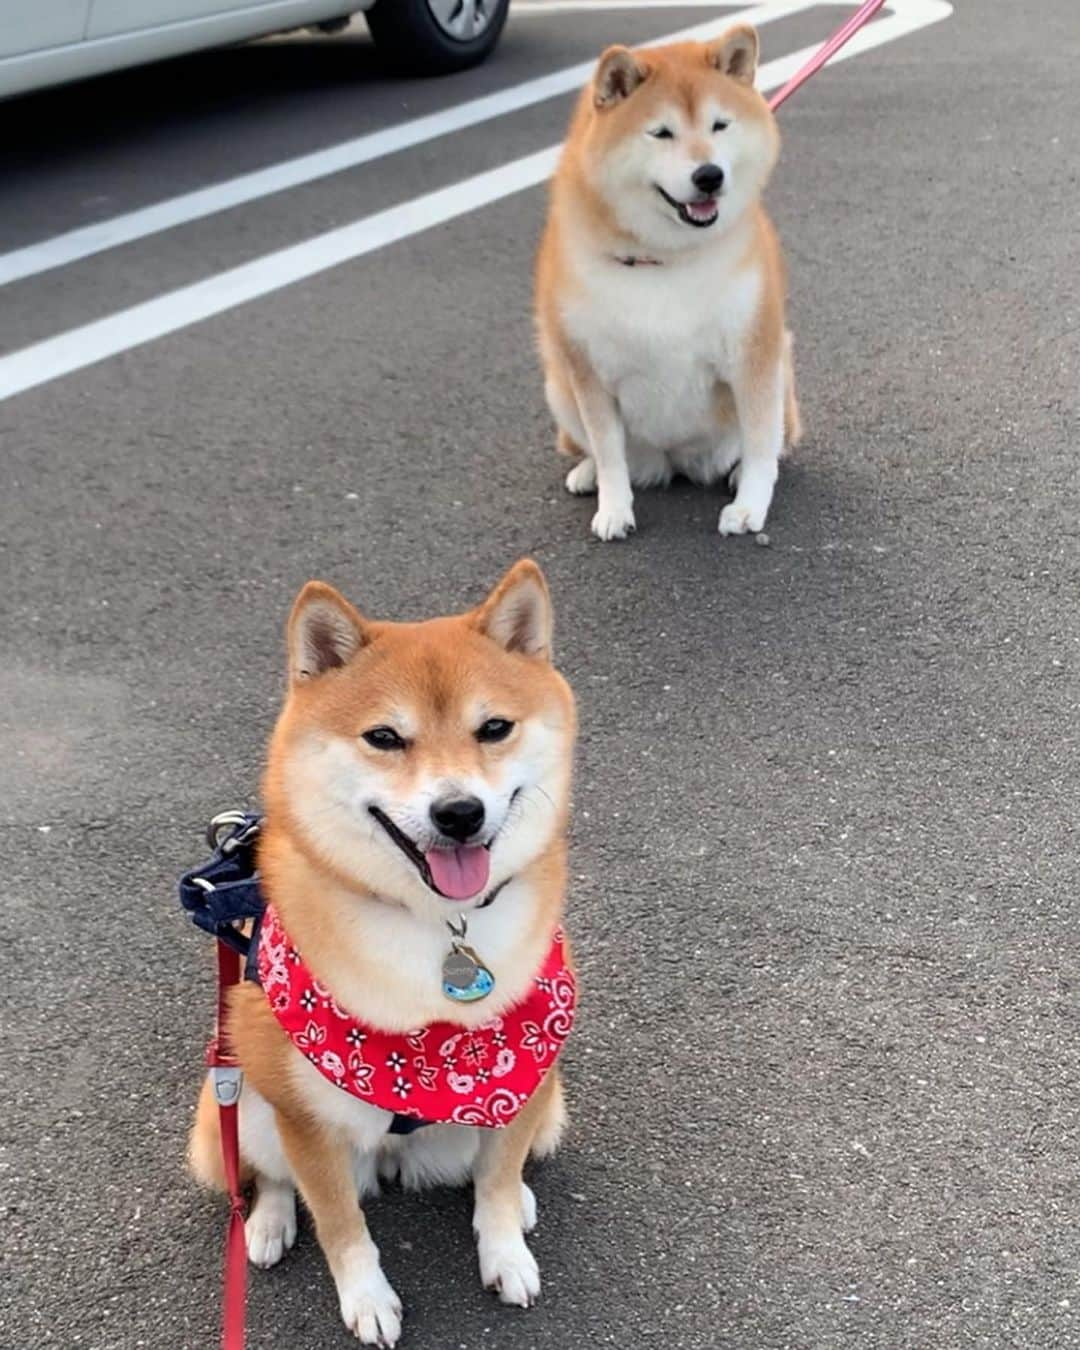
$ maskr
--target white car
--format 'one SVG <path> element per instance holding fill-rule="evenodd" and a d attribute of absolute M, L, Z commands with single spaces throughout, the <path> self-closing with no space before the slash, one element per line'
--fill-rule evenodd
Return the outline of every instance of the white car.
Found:
<path fill-rule="evenodd" d="M 484 59 L 497 44 L 511 0 L 0 0 L 0 98 L 205 48 L 228 44 L 308 26 L 330 33 L 345 27 L 350 17 L 363 11 L 378 49 L 401 71 L 416 74 L 439 74 L 461 69 Z"/>

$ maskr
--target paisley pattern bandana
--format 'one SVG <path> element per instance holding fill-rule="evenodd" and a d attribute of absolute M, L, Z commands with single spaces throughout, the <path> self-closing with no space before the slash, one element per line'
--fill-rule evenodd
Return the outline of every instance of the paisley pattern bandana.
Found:
<path fill-rule="evenodd" d="M 450 1123 L 497 1128 L 509 1124 L 541 1084 L 557 1058 L 573 1024 L 576 1000 L 575 980 L 565 961 L 562 929 L 556 930 L 544 961 L 522 1002 L 473 1029 L 443 1020 L 407 1033 L 384 1032 L 361 1021 L 338 1005 L 328 989 L 316 979 L 289 938 L 273 905 L 268 905 L 261 925 L 258 953 L 259 978 L 277 1021 L 297 1047 L 330 1083 L 373 1106 L 427 1123 Z"/>

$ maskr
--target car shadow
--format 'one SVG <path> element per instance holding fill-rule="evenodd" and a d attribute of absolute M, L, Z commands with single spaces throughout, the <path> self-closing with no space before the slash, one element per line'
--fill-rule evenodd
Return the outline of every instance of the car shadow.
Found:
<path fill-rule="evenodd" d="M 324 107 L 362 83 L 367 87 L 396 84 L 364 30 L 328 37 L 296 35 L 213 49 L 108 74 L 26 95 L 8 104 L 4 139 L 16 165 L 59 154 L 76 155 L 110 142 L 136 143 L 172 129 L 188 129 L 193 121 L 232 118 L 241 107 L 247 116 L 278 118 L 290 116 L 298 99 Z"/>

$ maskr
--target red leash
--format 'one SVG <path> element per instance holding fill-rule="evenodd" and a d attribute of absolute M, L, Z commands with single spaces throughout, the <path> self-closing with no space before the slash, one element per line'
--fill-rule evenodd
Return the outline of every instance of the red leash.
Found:
<path fill-rule="evenodd" d="M 780 88 L 769 100 L 769 107 L 773 112 L 822 67 L 884 4 L 885 0 L 867 0 L 807 62 L 803 67 Z"/>
<path fill-rule="evenodd" d="M 238 1105 L 242 1083 L 242 1071 L 228 1047 L 227 1031 L 228 991 L 239 982 L 241 957 L 230 946 L 218 940 L 218 1004 L 216 1033 L 207 1050 L 207 1062 L 218 1107 L 223 1163 L 231 1210 L 226 1239 L 223 1312 L 222 1350 L 243 1350 L 245 1337 L 245 1315 L 247 1264 L 245 1229 L 245 1204 L 240 1185 L 238 1130 Z"/>

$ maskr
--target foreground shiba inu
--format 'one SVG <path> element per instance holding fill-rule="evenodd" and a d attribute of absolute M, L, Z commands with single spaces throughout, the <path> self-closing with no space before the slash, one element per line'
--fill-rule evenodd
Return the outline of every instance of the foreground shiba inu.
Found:
<path fill-rule="evenodd" d="M 793 444 L 801 435 L 788 336 L 785 329 L 785 277 L 780 245 L 759 198 L 778 155 L 778 135 L 772 114 L 753 86 L 759 52 L 756 31 L 739 25 L 711 43 L 684 43 L 635 52 L 619 46 L 606 50 L 576 109 L 553 185 L 549 216 L 538 259 L 536 308 L 547 398 L 559 430 L 559 449 L 580 458 L 565 480 L 571 493 L 599 493 L 592 531 L 603 540 L 623 538 L 635 527 L 632 486 L 665 485 L 676 472 L 706 483 L 730 473 L 737 495 L 720 513 L 719 528 L 724 535 L 763 529 L 785 440 Z"/>
<path fill-rule="evenodd" d="M 266 909 L 257 941 L 260 982 L 239 986 L 230 1013 L 231 1043 L 245 1074 L 239 1114 L 242 1165 L 255 1193 L 246 1230 L 250 1260 L 272 1266 L 296 1238 L 295 1187 L 309 1207 L 336 1286 L 345 1323 L 363 1343 L 394 1346 L 401 1331 L 401 1304 L 384 1274 L 359 1201 L 385 1177 L 399 1176 L 405 1186 L 473 1181 L 480 1277 L 508 1303 L 528 1306 L 540 1292 L 539 1270 L 523 1236 L 536 1221 L 535 1200 L 521 1176 L 526 1156 L 551 1153 L 564 1126 L 564 1109 L 556 1059 L 574 1018 L 574 980 L 560 926 L 566 876 L 565 839 L 576 715 L 571 691 L 551 663 L 551 608 L 544 578 L 534 562 L 520 561 L 476 610 L 411 625 L 369 621 L 328 585 L 311 581 L 295 602 L 288 628 L 289 689 L 269 750 L 259 864 Z M 207 1087 L 201 1096 L 188 1154 L 197 1179 L 223 1186 L 216 1106 Z"/>

